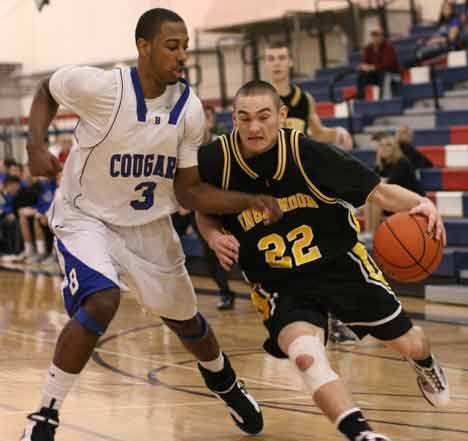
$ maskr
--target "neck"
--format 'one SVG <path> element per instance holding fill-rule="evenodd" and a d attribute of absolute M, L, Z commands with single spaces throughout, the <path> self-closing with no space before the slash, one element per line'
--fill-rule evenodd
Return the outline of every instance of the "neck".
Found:
<path fill-rule="evenodd" d="M 166 84 L 159 79 L 154 76 L 150 74 L 149 70 L 144 68 L 139 60 L 137 67 L 138 75 L 143 93 L 144 97 L 148 99 L 156 98 L 160 96 L 164 93 L 166 88 Z"/>
<path fill-rule="evenodd" d="M 274 82 L 272 82 L 272 84 L 275 88 L 280 96 L 288 96 L 291 90 L 290 82 L 289 78 L 285 78 L 285 79 Z"/>
<path fill-rule="evenodd" d="M 267 152 L 275 147 L 277 143 L 277 138 L 274 143 L 260 151 L 254 151 L 256 152 L 247 149 L 242 142 L 242 141 L 239 136 L 238 140 L 240 152 L 244 158 L 248 159 L 253 157 L 258 156 Z"/>

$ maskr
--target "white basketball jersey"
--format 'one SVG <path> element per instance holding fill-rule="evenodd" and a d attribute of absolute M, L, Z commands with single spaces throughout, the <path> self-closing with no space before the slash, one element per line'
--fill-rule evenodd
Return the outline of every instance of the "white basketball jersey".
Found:
<path fill-rule="evenodd" d="M 173 184 L 177 163 L 178 142 L 184 131 L 184 115 L 191 92 L 189 87 L 184 81 L 167 88 L 164 97 L 165 107 L 159 106 L 154 112 L 147 109 L 136 68 L 115 69 L 119 91 L 112 115 L 101 140 L 92 146 L 93 136 L 78 124 L 75 134 L 78 141 L 79 147 L 72 150 L 65 166 L 61 195 L 72 202 L 78 208 L 88 214 L 115 225 L 128 226 L 145 224 L 174 212 L 178 207 L 173 188 Z"/>

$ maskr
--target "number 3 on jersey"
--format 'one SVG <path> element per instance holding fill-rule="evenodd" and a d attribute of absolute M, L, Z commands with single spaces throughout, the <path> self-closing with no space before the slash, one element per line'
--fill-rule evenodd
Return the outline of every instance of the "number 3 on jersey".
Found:
<path fill-rule="evenodd" d="M 311 227 L 307 225 L 303 225 L 290 231 L 286 236 L 287 241 L 292 244 L 291 248 L 292 256 L 285 255 L 287 246 L 283 237 L 275 233 L 268 235 L 259 240 L 257 246 L 259 250 L 265 252 L 265 259 L 267 264 L 274 268 L 293 268 L 293 264 L 297 267 L 316 260 L 322 257 L 320 250 L 317 246 L 310 246 L 314 236 Z"/>
<path fill-rule="evenodd" d="M 134 190 L 137 192 L 142 191 L 140 199 L 130 201 L 130 206 L 136 210 L 146 210 L 150 208 L 154 205 L 154 193 L 158 183 L 152 182 L 142 182 L 136 186 Z"/>

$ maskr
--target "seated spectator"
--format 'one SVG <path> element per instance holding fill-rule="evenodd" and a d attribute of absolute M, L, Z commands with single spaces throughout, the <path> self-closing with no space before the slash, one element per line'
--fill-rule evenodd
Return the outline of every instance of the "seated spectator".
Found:
<path fill-rule="evenodd" d="M 410 162 L 413 168 L 417 170 L 425 168 L 432 168 L 433 164 L 430 160 L 416 149 L 413 145 L 413 131 L 410 127 L 406 125 L 402 125 L 396 133 L 396 140 L 399 145 L 401 150 L 404 155 Z"/>
<path fill-rule="evenodd" d="M 212 141 L 222 134 L 222 130 L 216 125 L 216 112 L 213 106 L 209 105 L 204 106 L 205 122 L 205 127 L 204 134 L 203 143 L 208 143 Z"/>
<path fill-rule="evenodd" d="M 461 27 L 461 17 L 458 16 L 456 12 L 456 7 L 454 2 L 450 0 L 445 0 L 442 2 L 440 16 L 438 22 L 438 29 L 436 33 L 428 39 L 425 43 L 426 46 L 433 46 L 441 44 L 445 44 L 451 49 L 456 48 Z"/>
<path fill-rule="evenodd" d="M 7 260 L 11 260 L 14 255 L 19 252 L 21 239 L 19 232 L 17 218 L 15 214 L 13 202 L 21 187 L 21 182 L 19 176 L 11 176 L 7 175 L 4 179 L 3 183 L 3 187 L 0 193 L 0 223 L 1 253 L 3 254 L 2 259 Z"/>
<path fill-rule="evenodd" d="M 396 184 L 415 192 L 421 195 L 425 194 L 423 189 L 415 174 L 415 170 L 409 161 L 401 151 L 399 144 L 393 136 L 388 133 L 377 133 L 373 138 L 377 143 L 377 150 L 375 171 L 380 175 L 385 182 L 392 184 Z M 370 239 L 373 235 L 382 218 L 382 210 L 374 204 L 367 203 L 365 207 L 365 223 L 367 235 L 361 236 L 360 240 Z"/>
<path fill-rule="evenodd" d="M 365 89 L 368 84 L 379 85 L 381 92 L 383 88 L 384 77 L 387 72 L 394 73 L 400 73 L 400 68 L 395 49 L 390 41 L 386 40 L 382 29 L 376 28 L 371 31 L 371 43 L 365 48 L 363 56 L 363 61 L 359 66 L 359 72 L 357 86 L 357 99 L 365 99 Z"/>
<path fill-rule="evenodd" d="M 8 176 L 13 176 L 20 177 L 21 179 L 22 171 L 22 167 L 15 159 L 11 158 L 6 158 L 3 162 L 3 166 L 0 170 L 0 183 L 3 182 L 7 175 Z"/>
<path fill-rule="evenodd" d="M 57 186 L 55 179 L 35 178 L 35 182 L 34 186 L 37 192 L 36 202 L 30 206 L 23 207 L 18 210 L 21 233 L 24 241 L 24 252 L 19 256 L 17 260 L 26 260 L 26 263 L 36 263 L 41 262 L 49 258 L 49 254 L 46 239 L 46 235 L 48 231 L 48 222 L 46 213 L 52 202 Z"/>

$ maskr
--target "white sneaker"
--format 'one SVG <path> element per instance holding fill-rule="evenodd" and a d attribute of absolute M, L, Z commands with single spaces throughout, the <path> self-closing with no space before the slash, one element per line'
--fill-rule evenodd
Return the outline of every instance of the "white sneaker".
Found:
<path fill-rule="evenodd" d="M 450 400 L 450 394 L 448 382 L 442 368 L 434 356 L 432 356 L 433 362 L 431 368 L 424 368 L 417 364 L 414 360 L 408 359 L 409 362 L 417 373 L 417 383 L 425 399 L 434 407 L 441 407 L 447 405 Z"/>
<path fill-rule="evenodd" d="M 29 255 L 27 255 L 23 252 L 22 252 L 18 254 L 12 259 L 12 262 L 19 263 L 24 261 L 31 256 Z"/>
<path fill-rule="evenodd" d="M 376 433 L 372 431 L 368 431 L 364 432 L 361 432 L 357 437 L 355 441 L 392 441 L 387 437 L 383 435 Z"/>

